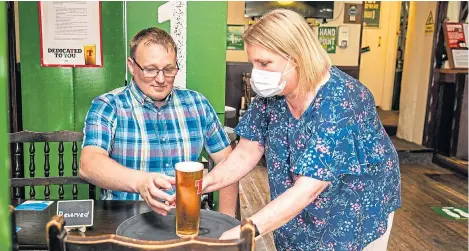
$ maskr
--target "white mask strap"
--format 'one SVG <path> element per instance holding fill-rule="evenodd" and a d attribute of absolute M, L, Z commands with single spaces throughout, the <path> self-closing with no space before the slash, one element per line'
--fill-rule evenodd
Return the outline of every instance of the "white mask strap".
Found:
<path fill-rule="evenodd" d="M 287 69 L 291 60 L 291 56 L 289 56 L 287 64 L 283 74 L 281 75 L 285 75 L 292 71 L 292 70 L 296 68 L 296 66 L 287 71 Z"/>

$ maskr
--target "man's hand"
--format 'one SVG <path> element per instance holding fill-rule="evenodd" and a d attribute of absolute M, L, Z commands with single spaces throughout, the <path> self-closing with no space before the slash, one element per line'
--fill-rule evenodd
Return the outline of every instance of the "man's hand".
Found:
<path fill-rule="evenodd" d="M 175 182 L 175 178 L 167 176 L 162 174 L 152 173 L 145 173 L 142 177 L 138 184 L 138 191 L 141 196 L 152 209 L 159 214 L 166 215 L 171 209 L 169 205 L 173 204 L 175 201 L 175 195 L 170 195 L 163 191 L 167 189 L 171 189 Z"/>

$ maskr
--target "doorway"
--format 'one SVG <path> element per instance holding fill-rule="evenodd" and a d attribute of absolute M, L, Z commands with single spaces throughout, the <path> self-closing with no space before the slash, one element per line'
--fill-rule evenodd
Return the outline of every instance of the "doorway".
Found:
<path fill-rule="evenodd" d="M 392 100 L 392 111 L 398 111 L 399 109 L 400 96 L 402 76 L 404 64 L 405 47 L 408 25 L 409 9 L 410 5 L 408 1 L 403 1 L 401 5 L 400 23 L 398 40 L 398 44 L 396 62 L 396 69 L 395 73 L 393 93 Z"/>
<path fill-rule="evenodd" d="M 397 52 L 399 45 L 399 40 L 402 36 L 401 27 L 401 2 L 381 2 L 380 7 L 380 19 L 377 27 L 363 27 L 363 36 L 361 46 L 362 50 L 360 68 L 360 75 L 359 80 L 370 90 L 373 95 L 381 121 L 385 128 L 387 133 L 391 136 L 397 133 L 398 120 L 399 116 L 398 111 L 392 110 L 392 103 L 396 70 Z M 401 56 L 403 59 L 403 51 Z"/>

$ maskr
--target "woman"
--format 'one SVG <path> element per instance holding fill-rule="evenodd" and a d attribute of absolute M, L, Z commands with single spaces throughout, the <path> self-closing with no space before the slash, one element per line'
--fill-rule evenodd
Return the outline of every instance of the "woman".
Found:
<path fill-rule="evenodd" d="M 276 10 L 267 14 L 245 32 L 244 37 L 249 59 L 253 66 L 251 85 L 258 95 L 236 129 L 241 138 L 239 144 L 231 154 L 204 178 L 204 192 L 214 191 L 238 181 L 253 169 L 262 156 L 266 155 L 272 201 L 263 209 L 251 217 L 261 235 L 273 231 L 277 250 L 364 250 L 386 250 L 387 243 L 392 222 L 393 212 L 401 206 L 400 191 L 400 174 L 397 154 L 378 117 L 372 95 L 364 85 L 331 65 L 330 60 L 309 26 L 301 16 L 290 10 Z M 239 227 L 224 233 L 221 239 L 239 238 Z"/>

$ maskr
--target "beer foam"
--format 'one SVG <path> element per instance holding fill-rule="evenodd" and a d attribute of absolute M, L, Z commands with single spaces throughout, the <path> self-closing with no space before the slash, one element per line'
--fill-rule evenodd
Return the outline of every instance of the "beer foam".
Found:
<path fill-rule="evenodd" d="M 205 167 L 204 166 L 202 163 L 196 162 L 192 162 L 188 161 L 186 162 L 180 162 L 175 165 L 175 169 L 178 171 L 185 172 L 196 172 L 201 170 Z"/>

